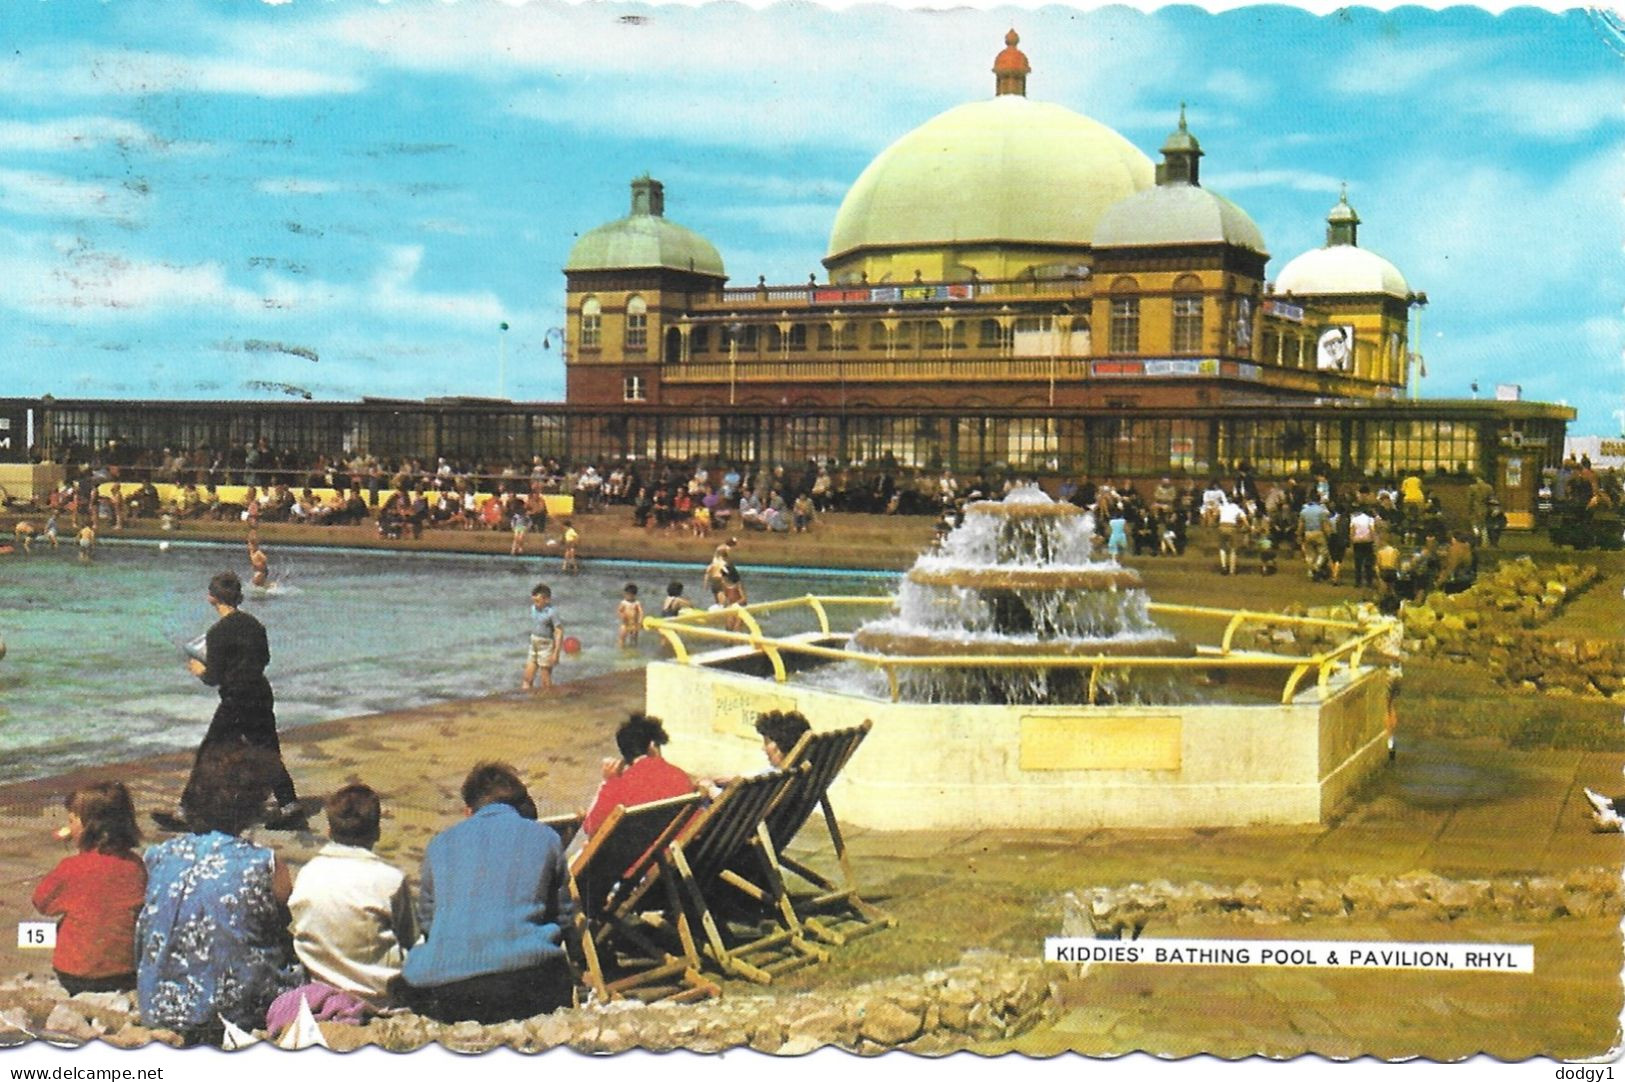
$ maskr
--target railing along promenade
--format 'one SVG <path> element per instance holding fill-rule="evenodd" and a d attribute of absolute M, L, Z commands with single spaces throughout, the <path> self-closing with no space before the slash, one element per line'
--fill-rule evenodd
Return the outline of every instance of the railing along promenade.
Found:
<path fill-rule="evenodd" d="M 790 673 L 784 655 L 798 655 L 833 662 L 850 662 L 884 671 L 892 701 L 900 700 L 899 669 L 1089 669 L 1088 704 L 1097 704 L 1101 674 L 1131 670 L 1278 671 L 1284 676 L 1280 704 L 1289 705 L 1312 674 L 1319 699 L 1328 697 L 1338 670 L 1351 674 L 1362 665 L 1366 650 L 1392 634 L 1395 622 L 1385 619 L 1369 625 L 1358 622 L 1152 602 L 1148 607 L 1153 615 L 1182 616 L 1225 621 L 1216 651 L 1191 657 L 1107 655 L 965 655 L 891 656 L 856 651 L 785 636 L 765 635 L 760 618 L 770 614 L 806 609 L 817 620 L 820 638 L 850 634 L 831 630 L 830 608 L 892 608 L 893 597 L 807 596 L 717 610 L 693 610 L 672 618 L 646 617 L 644 626 L 661 634 L 679 664 L 692 665 L 700 663 L 688 640 L 720 647 L 751 647 L 768 658 L 777 682 L 787 682 Z M 1248 624 L 1311 628 L 1347 632 L 1347 637 L 1328 650 L 1304 656 L 1236 652 L 1233 647 L 1237 632 Z M 712 626 L 734 620 L 744 625 L 744 631 Z"/>

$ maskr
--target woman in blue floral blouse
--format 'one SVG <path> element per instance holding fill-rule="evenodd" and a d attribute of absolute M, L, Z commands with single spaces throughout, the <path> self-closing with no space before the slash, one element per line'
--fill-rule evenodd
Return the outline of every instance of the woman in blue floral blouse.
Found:
<path fill-rule="evenodd" d="M 223 1018 L 247 1030 L 263 1028 L 267 1009 L 277 995 L 304 982 L 292 952 L 286 903 L 291 890 L 291 876 L 272 850 L 238 836 L 259 818 L 270 789 L 271 765 L 267 753 L 241 744 L 213 748 L 200 759 L 186 800 L 190 832 L 150 847 L 145 854 L 149 882 L 137 929 L 137 992 L 142 1019 L 148 1026 L 174 1030 L 190 1043 L 219 1043 Z"/>

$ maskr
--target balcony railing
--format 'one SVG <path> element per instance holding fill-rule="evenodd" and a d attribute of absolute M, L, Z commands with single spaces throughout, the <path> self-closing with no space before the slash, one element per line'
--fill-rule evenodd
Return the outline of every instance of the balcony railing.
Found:
<path fill-rule="evenodd" d="M 1088 359 L 1075 358 L 1001 358 L 960 356 L 949 358 L 905 358 L 839 361 L 832 359 L 784 360 L 748 359 L 695 362 L 664 366 L 660 377 L 665 383 L 789 382 L 880 381 L 891 382 L 958 381 L 1021 381 L 1076 380 L 1088 378 Z"/>
<path fill-rule="evenodd" d="M 832 308 L 939 304 L 995 298 L 1071 298 L 1086 295 L 1090 289 L 1087 278 L 1023 279 L 891 284 L 768 286 L 726 288 L 714 294 L 695 296 L 696 312 L 713 305 L 731 308 L 762 306 L 809 305 Z"/>

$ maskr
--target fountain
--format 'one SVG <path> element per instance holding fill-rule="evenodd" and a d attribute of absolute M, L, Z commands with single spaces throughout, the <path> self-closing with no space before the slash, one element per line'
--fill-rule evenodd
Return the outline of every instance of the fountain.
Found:
<path fill-rule="evenodd" d="M 1116 656 L 1194 656 L 1195 648 L 1154 625 L 1138 573 L 1114 560 L 1094 559 L 1094 517 L 1071 504 L 1054 502 L 1037 488 L 1023 488 L 1001 502 L 983 501 L 968 506 L 963 525 L 947 536 L 940 550 L 922 555 L 900 585 L 896 615 L 866 622 L 851 637 L 854 650 L 884 655 L 1081 658 Z M 1175 698 L 1165 681 L 1114 673 L 1088 697 L 1090 671 L 1077 667 L 999 667 L 983 668 L 910 668 L 900 673 L 900 697 L 905 701 L 1008 704 L 1100 701 L 1102 691 L 1111 701 Z"/>
<path fill-rule="evenodd" d="M 1001 502 L 977 502 L 937 549 L 921 555 L 890 599 L 810 598 L 747 609 L 742 632 L 705 613 L 647 622 L 673 646 L 676 660 L 648 666 L 648 710 L 666 720 L 674 757 L 700 775 L 749 772 L 762 766 L 753 718 L 767 710 L 800 709 L 818 730 L 874 721 L 872 733 L 839 782 L 835 797 L 843 819 L 872 828 L 1071 828 L 1109 826 L 1198 826 L 1323 822 L 1385 758 L 1386 669 L 1363 665 L 1365 650 L 1390 632 L 1389 627 L 1152 603 L 1134 570 L 1095 555 L 1092 517 L 1035 489 L 1020 489 Z M 1245 624 L 1295 624 L 1336 640 L 1316 654 L 1293 656 L 1232 649 L 1235 632 Z M 1222 626 L 1213 643 L 1190 642 L 1158 625 L 1158 616 Z M 867 605 L 891 609 L 845 633 L 832 627 L 830 611 Z M 771 634 L 763 624 L 796 608 L 817 618 L 815 631 Z"/>

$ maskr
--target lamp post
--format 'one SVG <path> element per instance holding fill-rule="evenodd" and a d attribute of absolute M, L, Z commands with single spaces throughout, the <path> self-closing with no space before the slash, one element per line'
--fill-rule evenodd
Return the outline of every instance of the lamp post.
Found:
<path fill-rule="evenodd" d="M 1420 349 L 1412 350 L 1407 349 L 1407 362 L 1406 381 L 1409 385 L 1410 397 L 1414 399 L 1419 398 L 1419 380 L 1426 377 L 1425 361 Z M 1420 347 L 1422 343 L 1422 309 L 1428 305 L 1428 298 L 1426 292 L 1419 292 L 1410 295 L 1407 299 L 1407 307 L 1415 309 L 1414 330 L 1411 341 Z M 1415 363 L 1417 380 L 1411 380 L 1409 369 L 1411 362 Z"/>
<path fill-rule="evenodd" d="M 506 338 L 509 324 L 505 321 L 499 323 L 499 398 L 505 398 Z"/>

